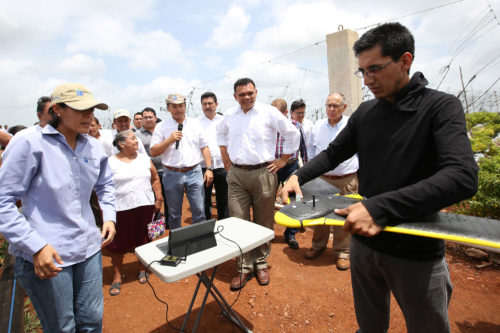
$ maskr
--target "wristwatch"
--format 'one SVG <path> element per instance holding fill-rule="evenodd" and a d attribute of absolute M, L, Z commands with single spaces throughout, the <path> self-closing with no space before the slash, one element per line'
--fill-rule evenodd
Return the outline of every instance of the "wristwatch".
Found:
<path fill-rule="evenodd" d="M 207 165 L 206 169 L 209 170 L 213 171 L 213 166 L 208 167 Z"/>

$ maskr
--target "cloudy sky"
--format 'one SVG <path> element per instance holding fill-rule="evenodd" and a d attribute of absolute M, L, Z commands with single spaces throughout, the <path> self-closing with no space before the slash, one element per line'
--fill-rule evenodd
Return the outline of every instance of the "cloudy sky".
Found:
<path fill-rule="evenodd" d="M 199 95 L 208 90 L 217 93 L 221 112 L 233 105 L 232 85 L 239 77 L 252 77 L 256 82 L 260 100 L 267 103 L 278 96 L 290 101 L 303 97 L 310 112 L 321 111 L 328 89 L 325 35 L 338 31 L 339 25 L 362 34 L 367 26 L 395 19 L 410 28 L 416 39 L 416 58 L 411 71 L 420 70 L 428 77 L 431 87 L 437 87 L 445 74 L 443 67 L 452 63 L 439 89 L 456 93 L 460 87 L 459 65 L 466 83 L 477 73 L 477 77 L 469 85 L 478 97 L 500 77 L 500 0 L 420 0 L 343 1 L 337 0 L 292 0 L 200 1 L 150 0 L 22 1 L 0 0 L 0 124 L 14 125 L 19 124 L 29 125 L 36 121 L 36 100 L 43 95 L 50 95 L 54 87 L 63 82 L 80 82 L 89 88 L 98 99 L 108 103 L 110 109 L 125 108 L 134 113 L 148 106 L 155 108 L 161 118 L 169 117 L 162 109 L 167 94 L 175 92 L 190 96 L 189 116 L 200 115 Z M 97 115 L 105 124 L 110 118 L 110 112 L 98 111 Z M 500 90 L 499 82 L 489 91 Z"/>

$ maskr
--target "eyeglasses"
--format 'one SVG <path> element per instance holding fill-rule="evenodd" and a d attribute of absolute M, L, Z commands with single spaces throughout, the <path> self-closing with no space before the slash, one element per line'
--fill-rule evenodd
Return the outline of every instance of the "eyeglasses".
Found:
<path fill-rule="evenodd" d="M 344 106 L 344 104 L 329 104 L 325 105 L 326 109 L 333 108 L 333 109 L 337 109 Z"/>
<path fill-rule="evenodd" d="M 393 62 L 392 60 L 383 65 L 372 66 L 365 70 L 364 69 L 360 69 L 354 73 L 354 74 L 360 78 L 364 78 L 365 75 L 371 78 L 373 77 L 373 75 L 379 72 L 388 65 Z"/>

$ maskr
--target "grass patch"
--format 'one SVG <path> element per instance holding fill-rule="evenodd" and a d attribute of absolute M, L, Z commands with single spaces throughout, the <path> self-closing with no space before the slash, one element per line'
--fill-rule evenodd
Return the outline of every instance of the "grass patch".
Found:
<path fill-rule="evenodd" d="M 28 297 L 25 302 L 24 311 L 24 332 L 27 333 L 35 333 L 40 332 L 42 328 L 39 320 L 36 313 L 33 308 L 29 299 Z"/>
<path fill-rule="evenodd" d="M 0 267 L 4 265 L 3 264 L 5 257 L 7 253 L 8 245 L 7 241 L 0 235 Z M 0 275 L 1 277 L 1 273 Z"/>

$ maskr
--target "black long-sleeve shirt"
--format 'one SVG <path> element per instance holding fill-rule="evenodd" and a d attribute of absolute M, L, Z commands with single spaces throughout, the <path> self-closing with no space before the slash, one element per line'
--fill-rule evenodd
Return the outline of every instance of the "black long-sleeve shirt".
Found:
<path fill-rule="evenodd" d="M 477 190 L 477 176 L 478 170 L 466 131 L 464 112 L 461 104 L 457 97 L 424 87 L 429 84 L 421 72 L 416 72 L 408 83 L 398 94 L 393 104 L 383 100 L 373 100 L 362 103 L 349 119 L 347 126 L 327 148 L 297 172 L 300 185 L 334 168 L 343 161 L 358 153 L 359 161 L 359 193 L 368 198 L 363 204 L 379 226 L 395 225 L 405 220 L 426 216 L 452 204 L 472 196 Z M 382 232 L 374 237 L 353 236 L 372 249 L 385 253 L 414 260 L 431 260 L 444 255 L 444 242 L 440 240 Z"/>

